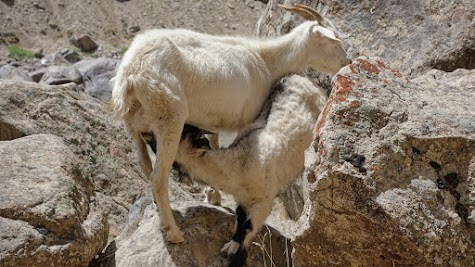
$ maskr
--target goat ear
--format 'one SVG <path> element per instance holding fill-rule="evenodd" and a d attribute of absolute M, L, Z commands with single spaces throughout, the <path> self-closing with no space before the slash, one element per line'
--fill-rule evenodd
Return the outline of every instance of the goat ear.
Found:
<path fill-rule="evenodd" d="M 314 28 L 313 26 L 312 33 L 314 34 L 318 37 L 322 37 L 331 39 L 336 41 L 340 41 L 340 39 L 338 39 L 333 31 L 329 29 L 319 26 L 315 26 Z"/>

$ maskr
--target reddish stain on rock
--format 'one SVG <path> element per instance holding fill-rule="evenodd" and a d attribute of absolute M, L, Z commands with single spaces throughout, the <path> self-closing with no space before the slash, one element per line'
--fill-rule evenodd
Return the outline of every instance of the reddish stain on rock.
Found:
<path fill-rule="evenodd" d="M 360 97 L 361 95 L 361 93 L 357 91 L 353 91 L 352 94 L 353 96 Z"/>
<path fill-rule="evenodd" d="M 358 100 L 352 100 L 349 105 L 350 108 L 356 108 L 361 106 L 361 102 Z"/>
<path fill-rule="evenodd" d="M 389 69 L 389 67 L 384 64 L 385 63 L 378 59 L 374 60 L 376 61 L 378 65 L 382 68 Z"/>
<path fill-rule="evenodd" d="M 379 67 L 382 68 L 389 70 L 394 73 L 397 77 L 401 78 L 402 76 L 399 72 L 399 71 L 393 69 L 384 64 L 381 60 L 377 59 L 375 60 Z"/>
<path fill-rule="evenodd" d="M 321 115 L 318 120 L 315 127 L 315 132 L 316 136 L 319 136 L 321 129 L 325 123 L 332 105 L 333 105 L 333 100 L 331 97 L 327 102 L 324 108 L 321 113 Z"/>
<path fill-rule="evenodd" d="M 315 172 L 313 171 L 312 171 L 308 173 L 307 177 L 307 181 L 312 184 L 316 182 L 317 179 L 316 178 Z"/>
<path fill-rule="evenodd" d="M 349 78 L 350 77 L 340 75 L 340 76 L 336 77 L 338 82 L 336 86 L 335 91 L 334 99 L 339 102 L 342 102 L 346 100 L 346 97 L 351 90 L 352 86 L 356 84 Z"/>
<path fill-rule="evenodd" d="M 359 64 L 360 70 L 363 70 L 367 72 L 367 73 L 371 73 L 378 74 L 380 73 L 380 69 L 376 66 L 369 62 L 361 59 L 358 59 L 357 62 Z"/>
<path fill-rule="evenodd" d="M 351 64 L 349 65 L 349 69 L 350 69 L 352 73 L 357 74 L 358 72 L 355 68 L 353 64 Z"/>

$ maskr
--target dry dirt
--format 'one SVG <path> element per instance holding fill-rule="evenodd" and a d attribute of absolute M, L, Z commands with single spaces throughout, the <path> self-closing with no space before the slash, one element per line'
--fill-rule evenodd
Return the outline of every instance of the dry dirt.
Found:
<path fill-rule="evenodd" d="M 84 34 L 89 35 L 100 45 L 94 56 L 105 56 L 110 57 L 118 54 L 120 50 L 126 48 L 133 38 L 137 29 L 143 30 L 150 28 L 187 28 L 213 34 L 227 34 L 254 35 L 255 25 L 264 6 L 261 2 L 253 0 L 226 0 L 222 1 L 208 0 L 144 0 L 138 1 L 116 0 L 85 0 L 81 1 L 71 0 L 0 0 L 0 58 L 5 60 L 8 54 L 7 47 L 13 44 L 34 52 L 42 49 L 45 55 L 52 52 L 56 52 L 63 48 L 75 49 L 69 40 Z"/>

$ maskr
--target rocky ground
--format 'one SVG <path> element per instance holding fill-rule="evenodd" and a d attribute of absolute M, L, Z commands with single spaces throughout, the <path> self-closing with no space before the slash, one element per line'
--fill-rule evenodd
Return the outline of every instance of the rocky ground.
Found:
<path fill-rule="evenodd" d="M 323 6 L 312 0 L 302 0 L 297 2 L 321 8 L 343 34 L 349 52 L 355 60 L 333 77 L 312 72 L 307 73 L 315 84 L 329 90 L 329 100 L 316 126 L 316 138 L 306 154 L 306 168 L 302 176 L 278 199 L 266 226 L 252 245 L 248 266 L 471 266 L 475 260 L 475 115 L 473 108 L 475 97 L 475 8 L 470 0 L 445 1 L 429 0 L 416 2 L 327 0 Z M 155 210 L 149 195 L 149 186 L 138 167 L 132 146 L 120 122 L 111 120 L 104 104 L 111 96 L 108 81 L 113 75 L 121 54 L 135 34 L 149 27 L 184 27 L 212 33 L 253 34 L 270 37 L 284 34 L 303 20 L 282 10 L 276 5 L 295 1 L 271 1 L 266 5 L 257 1 L 186 1 L 91 1 L 81 2 L 65 0 L 38 1 L 2 0 L 0 4 L 0 182 L 0 266 L 222 266 L 228 261 L 218 255 L 219 248 L 232 233 L 234 203 L 226 197 L 222 208 L 204 204 L 201 188 L 176 182 L 171 173 L 170 196 L 178 225 L 186 232 L 186 242 L 178 245 L 167 244 L 158 228 L 160 216 Z M 8 57 L 8 46 L 13 44 L 36 53 L 37 57 L 19 60 Z"/>
<path fill-rule="evenodd" d="M 256 23 L 264 4 L 258 1 L 250 0 L 226 0 L 218 3 L 210 0 L 198 1 L 149 0 L 139 1 L 117 0 L 89 0 L 85 2 L 69 0 L 38 0 L 34 1 L 20 0 L 5 0 L 0 2 L 0 58 L 5 59 L 7 55 L 6 46 L 14 44 L 33 51 L 38 51 L 42 50 L 45 55 L 59 51 L 64 48 L 76 49 L 71 43 L 72 39 L 87 35 L 91 37 L 100 46 L 92 53 L 96 56 L 114 57 L 120 54 L 121 49 L 126 48 L 133 37 L 136 33 L 151 28 L 173 28 L 182 27 L 215 34 L 234 34 L 253 35 Z"/>

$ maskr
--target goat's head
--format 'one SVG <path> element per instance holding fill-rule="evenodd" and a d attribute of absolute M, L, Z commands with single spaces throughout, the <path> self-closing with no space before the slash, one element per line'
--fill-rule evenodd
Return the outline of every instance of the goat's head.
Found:
<path fill-rule="evenodd" d="M 307 20 L 318 22 L 316 23 L 306 23 L 303 27 L 308 30 L 309 37 L 307 43 L 309 54 L 307 55 L 308 65 L 321 72 L 330 73 L 337 73 L 342 67 L 351 63 L 339 37 L 339 35 L 332 22 L 320 15 L 315 9 L 302 5 L 296 4 L 292 7 L 280 6 L 285 9 L 301 16 Z"/>

